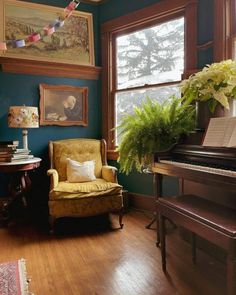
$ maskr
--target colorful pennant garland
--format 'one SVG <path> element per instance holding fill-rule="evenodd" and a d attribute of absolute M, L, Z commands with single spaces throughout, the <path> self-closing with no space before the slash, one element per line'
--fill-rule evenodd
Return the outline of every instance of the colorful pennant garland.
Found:
<path fill-rule="evenodd" d="M 43 38 L 44 36 L 48 36 L 52 34 L 56 31 L 56 29 L 63 27 L 65 20 L 70 17 L 73 12 L 78 6 L 81 2 L 78 0 L 72 0 L 67 7 L 65 7 L 63 11 L 58 17 L 58 18 L 38 32 L 34 32 L 30 35 L 28 36 L 24 39 L 12 40 L 8 40 L 0 41 L 0 50 L 7 50 L 7 46 L 9 45 L 14 48 L 19 48 L 24 47 L 31 44 L 31 43 L 36 42 Z"/>

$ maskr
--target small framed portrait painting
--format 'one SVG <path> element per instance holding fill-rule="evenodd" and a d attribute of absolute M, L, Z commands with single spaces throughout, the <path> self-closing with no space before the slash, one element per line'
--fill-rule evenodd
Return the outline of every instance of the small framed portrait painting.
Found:
<path fill-rule="evenodd" d="M 67 85 L 57 85 L 39 84 L 40 92 L 40 125 L 53 125 L 66 126 L 77 125 L 88 126 L 88 87 L 79 87 Z"/>

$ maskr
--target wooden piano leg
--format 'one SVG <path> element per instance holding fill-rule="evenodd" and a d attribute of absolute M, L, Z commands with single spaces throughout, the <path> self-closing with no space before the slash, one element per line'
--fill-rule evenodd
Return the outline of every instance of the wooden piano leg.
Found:
<path fill-rule="evenodd" d="M 195 233 L 192 232 L 191 235 L 192 252 L 192 260 L 195 265 L 196 263 L 196 237 Z"/>
<path fill-rule="evenodd" d="M 158 216 L 156 220 L 157 222 L 157 237 L 156 246 L 159 247 L 160 245 L 160 219 Z"/>
<path fill-rule="evenodd" d="M 162 197 L 163 195 L 162 183 L 163 175 L 162 175 L 158 173 L 154 173 L 153 176 L 153 181 L 154 193 L 156 200 L 156 213 L 157 231 L 157 239 L 156 246 L 159 247 L 160 243 L 160 218 L 157 206 L 157 203 L 158 199 Z"/>
<path fill-rule="evenodd" d="M 231 295 L 236 294 L 236 258 L 233 254 L 233 256 L 229 253 L 227 257 L 227 295 Z"/>
<path fill-rule="evenodd" d="M 162 264 L 162 268 L 163 272 L 166 272 L 166 240 L 166 234 L 165 221 L 165 217 L 163 215 L 159 214 L 159 228 L 160 240 L 161 248 Z"/>

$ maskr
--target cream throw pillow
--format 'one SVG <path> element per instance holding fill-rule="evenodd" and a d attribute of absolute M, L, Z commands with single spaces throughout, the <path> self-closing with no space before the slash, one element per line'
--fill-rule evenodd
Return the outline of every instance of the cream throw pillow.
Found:
<path fill-rule="evenodd" d="M 67 180 L 70 182 L 86 182 L 96 180 L 94 173 L 95 164 L 93 160 L 91 161 L 86 161 L 81 163 L 77 161 L 67 158 Z"/>

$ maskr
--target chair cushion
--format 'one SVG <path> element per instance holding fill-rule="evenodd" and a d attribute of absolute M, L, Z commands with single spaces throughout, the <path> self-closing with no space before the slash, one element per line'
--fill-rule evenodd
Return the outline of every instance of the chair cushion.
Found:
<path fill-rule="evenodd" d="M 95 198 L 90 197 L 84 198 L 65 199 L 53 200 L 49 200 L 49 214 L 55 217 L 72 216 L 78 216 L 82 217 L 87 216 L 92 216 L 108 212 L 119 211 L 123 206 L 123 199 L 121 194 L 116 194 L 118 195 L 102 196 Z"/>
<path fill-rule="evenodd" d="M 96 178 L 94 174 L 94 168 L 95 164 L 93 160 L 89 161 L 81 162 L 83 163 L 73 160 L 72 160 L 69 158 L 67 158 L 67 181 L 74 183 L 79 182 L 86 182 L 96 180 Z"/>
<path fill-rule="evenodd" d="M 50 200 L 63 199 L 85 198 L 88 197 L 97 197 L 101 196 L 112 195 L 121 194 L 122 190 L 122 186 L 116 183 L 107 182 L 103 179 L 95 179 L 97 180 L 91 182 L 77 183 L 71 183 L 67 181 L 63 181 L 59 182 L 57 187 L 52 190 L 49 195 Z"/>

